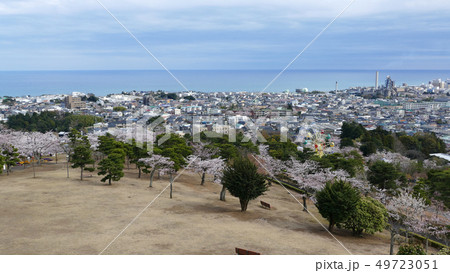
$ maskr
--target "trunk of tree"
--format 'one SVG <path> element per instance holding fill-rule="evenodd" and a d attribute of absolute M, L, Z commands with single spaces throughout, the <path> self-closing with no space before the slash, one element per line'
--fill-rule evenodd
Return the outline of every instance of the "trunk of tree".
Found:
<path fill-rule="evenodd" d="M 80 175 L 82 181 L 83 179 L 83 168 L 81 166 L 81 177 Z"/>
<path fill-rule="evenodd" d="M 247 205 L 248 207 L 249 200 L 240 199 L 241 211 L 244 212 L 247 210 Z"/>
<path fill-rule="evenodd" d="M 153 180 L 153 176 L 155 172 L 155 170 L 152 170 L 150 174 L 150 182 L 149 187 L 152 187 Z"/>
<path fill-rule="evenodd" d="M 160 178 L 160 171 L 158 171 L 158 181 Z"/>
<path fill-rule="evenodd" d="M 306 200 L 306 196 L 302 196 L 303 202 L 303 208 L 304 206 L 303 211 L 308 211 L 307 208 Z"/>
<path fill-rule="evenodd" d="M 223 184 L 222 189 L 220 193 L 220 200 L 222 201 L 226 201 L 225 198 L 226 193 L 226 189 L 224 185 Z"/>
<path fill-rule="evenodd" d="M 34 161 L 32 161 L 33 173 L 33 178 L 37 177 L 35 175 L 35 170 Z"/>
<path fill-rule="evenodd" d="M 11 166 L 6 166 L 7 177 L 8 175 L 9 177 L 10 167 Z"/>
<path fill-rule="evenodd" d="M 394 249 L 394 241 L 395 233 L 392 229 L 391 231 L 390 244 L 390 254 L 388 255 L 393 255 Z"/>
<path fill-rule="evenodd" d="M 130 162 L 128 157 L 127 159 L 127 168 L 129 171 L 130 167 Z"/>
<path fill-rule="evenodd" d="M 58 162 L 58 153 L 55 153 L 55 164 L 59 163 Z"/>
<path fill-rule="evenodd" d="M 142 168 L 138 167 L 138 178 L 141 178 L 141 169 Z"/>
<path fill-rule="evenodd" d="M 203 186 L 204 185 L 206 172 L 203 172 L 201 178 L 201 185 Z"/>
<path fill-rule="evenodd" d="M 111 185 L 111 176 L 109 179 L 109 185 Z"/>
<path fill-rule="evenodd" d="M 330 217 L 328 230 L 331 232 L 332 232 L 335 224 L 333 217 Z"/>
<path fill-rule="evenodd" d="M 173 187 L 173 176 L 174 175 L 170 174 L 170 199 L 172 199 Z"/>

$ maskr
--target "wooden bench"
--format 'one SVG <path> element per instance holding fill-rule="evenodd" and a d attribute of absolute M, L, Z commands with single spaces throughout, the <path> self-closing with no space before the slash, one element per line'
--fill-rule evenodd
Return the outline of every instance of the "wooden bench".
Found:
<path fill-rule="evenodd" d="M 261 204 L 263 208 L 270 209 L 271 209 L 271 208 L 270 204 L 263 201 L 260 201 Z"/>
<path fill-rule="evenodd" d="M 239 248 L 235 248 L 236 254 L 239 255 L 262 255 L 259 253 L 255 252 Z"/>

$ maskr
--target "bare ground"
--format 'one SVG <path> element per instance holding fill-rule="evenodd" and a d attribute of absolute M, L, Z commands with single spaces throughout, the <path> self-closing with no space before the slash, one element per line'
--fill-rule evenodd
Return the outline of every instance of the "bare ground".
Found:
<path fill-rule="evenodd" d="M 104 254 L 234 254 L 235 246 L 266 254 L 349 254 L 312 216 L 302 211 L 302 207 L 281 186 L 273 185 L 265 195 L 250 202 L 247 212 L 241 213 L 238 199 L 227 194 L 227 202 L 219 201 L 221 186 L 208 182 L 201 187 L 199 175 L 185 172 L 174 182 L 174 198 L 169 200 L 169 188 L 163 193 L 105 250 Z M 101 182 L 95 173 L 81 181 L 79 175 L 79 169 L 70 169 L 70 178 L 66 178 L 66 165 L 52 163 L 36 168 L 37 177 L 33 178 L 32 168 L 15 170 L 10 176 L 0 174 L 0 254 L 98 254 L 169 184 L 166 177 L 154 181 L 153 188 L 148 188 L 148 175 L 138 179 L 136 169 L 125 170 L 125 177 L 109 186 Z M 355 238 L 347 231 L 337 229 L 334 234 L 352 254 L 389 254 L 389 236 L 387 232 Z M 310 204 L 310 210 L 326 227 L 327 221 L 321 217 L 314 206 Z M 260 207 L 260 200 L 270 203 L 273 208 L 269 210 Z"/>

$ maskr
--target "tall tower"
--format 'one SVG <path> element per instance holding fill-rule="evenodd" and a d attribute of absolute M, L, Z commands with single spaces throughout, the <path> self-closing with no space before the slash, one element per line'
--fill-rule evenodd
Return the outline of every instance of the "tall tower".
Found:
<path fill-rule="evenodd" d="M 379 73 L 378 70 L 377 72 L 376 70 L 376 78 L 375 85 L 375 89 L 378 89 Z"/>
<path fill-rule="evenodd" d="M 336 80 L 335 89 L 336 94 L 338 90 L 338 83 Z"/>

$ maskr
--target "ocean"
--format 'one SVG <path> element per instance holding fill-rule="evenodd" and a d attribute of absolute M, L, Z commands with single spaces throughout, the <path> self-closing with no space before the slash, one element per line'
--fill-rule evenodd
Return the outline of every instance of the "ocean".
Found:
<path fill-rule="evenodd" d="M 119 93 L 123 91 L 155 91 L 159 90 L 175 92 L 184 90 L 165 70 L 112 70 L 110 71 L 0 71 L 0 96 L 22 96 L 29 95 L 33 96 L 45 94 L 68 94 L 74 91 L 88 93 L 93 93 L 98 96 L 102 96 L 112 93 Z M 172 73 L 191 91 L 214 92 L 219 91 L 230 92 L 242 91 L 261 92 L 271 80 L 278 74 L 281 70 L 173 70 Z M 310 90 L 329 91 L 334 90 L 336 81 L 338 82 L 338 89 L 344 89 L 359 86 L 375 86 L 375 70 L 286 70 L 266 91 L 271 92 L 278 92 L 306 88 Z M 379 85 L 383 85 L 386 76 L 390 75 L 397 85 L 404 83 L 411 85 L 418 85 L 439 78 L 445 80 L 450 77 L 450 70 L 380 70 L 379 79 Z"/>

